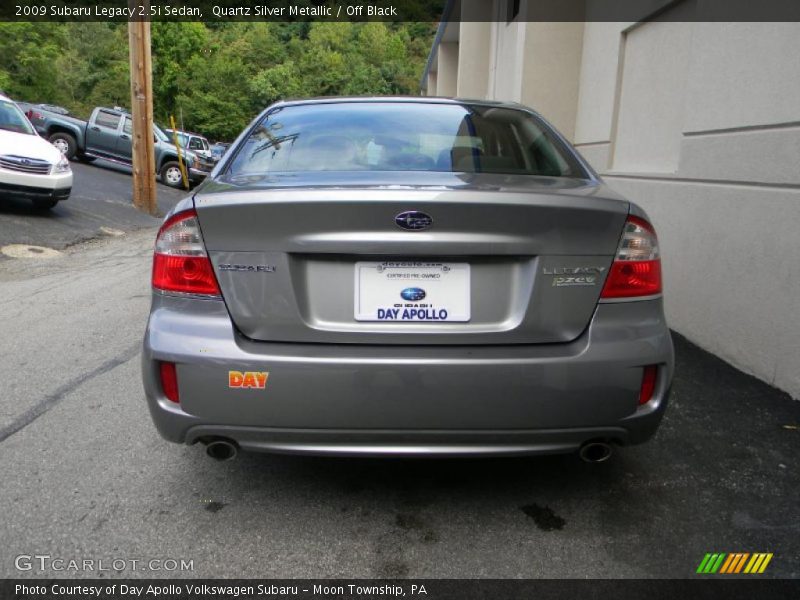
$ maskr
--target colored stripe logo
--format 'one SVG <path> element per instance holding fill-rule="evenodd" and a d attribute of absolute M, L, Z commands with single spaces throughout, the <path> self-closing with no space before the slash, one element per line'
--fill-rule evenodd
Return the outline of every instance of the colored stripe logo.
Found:
<path fill-rule="evenodd" d="M 773 553 L 706 553 L 703 559 L 697 568 L 696 573 L 701 574 L 759 574 L 764 573 L 773 556 Z"/>

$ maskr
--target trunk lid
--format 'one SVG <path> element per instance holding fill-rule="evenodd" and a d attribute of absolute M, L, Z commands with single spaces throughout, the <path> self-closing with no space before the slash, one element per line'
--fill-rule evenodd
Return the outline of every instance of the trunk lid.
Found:
<path fill-rule="evenodd" d="M 597 183 L 560 178 L 459 173 L 316 173 L 293 177 L 276 177 L 243 183 L 208 182 L 194 199 L 203 237 L 232 320 L 241 333 L 254 340 L 297 342 L 387 344 L 519 344 L 568 342 L 582 334 L 591 319 L 628 212 L 628 204 Z M 369 280 L 357 277 L 357 264 L 388 262 L 432 264 L 457 269 L 467 265 L 468 277 L 455 294 L 466 294 L 468 318 L 458 322 L 400 322 L 355 320 L 354 306 L 364 296 Z M 431 228 L 415 231 L 401 229 L 394 219 L 408 210 L 424 212 L 434 220 Z"/>

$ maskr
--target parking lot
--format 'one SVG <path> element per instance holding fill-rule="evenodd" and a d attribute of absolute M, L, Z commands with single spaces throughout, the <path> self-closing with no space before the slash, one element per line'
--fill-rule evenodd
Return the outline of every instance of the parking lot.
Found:
<path fill-rule="evenodd" d="M 153 238 L 159 222 L 130 208 L 130 179 L 124 169 L 76 164 L 74 196 L 47 216 L 14 201 L 0 205 L 0 246 L 16 243 L 46 246 L 63 252 L 58 258 L 0 259 L 0 316 L 4 334 L 0 343 L 0 481 L 0 540 L 0 577 L 109 576 L 115 572 L 17 570 L 14 560 L 20 555 L 44 554 L 64 559 L 191 560 L 191 571 L 123 570 L 124 576 L 243 577 L 691 577 L 706 552 L 769 552 L 775 555 L 764 577 L 800 577 L 800 515 L 798 511 L 800 428 L 800 403 L 675 336 L 677 365 L 671 405 L 657 437 L 644 446 L 621 449 L 609 462 L 590 466 L 571 456 L 524 459 L 446 460 L 384 460 L 245 455 L 230 463 L 213 462 L 200 447 L 183 447 L 163 442 L 153 427 L 143 397 L 139 372 L 139 349 L 149 305 L 149 276 Z M 183 194 L 158 185 L 161 210 L 166 211 Z"/>
<path fill-rule="evenodd" d="M 30 201 L 22 199 L 0 198 L 0 247 L 10 244 L 31 244 L 61 250 L 67 247 L 87 240 L 156 225 L 160 221 L 131 208 L 131 168 L 99 159 L 90 165 L 72 161 L 74 180 L 72 193 L 68 201 L 60 203 L 51 211 L 36 210 Z M 160 210 L 165 213 L 186 193 L 158 184 L 157 189 Z"/>

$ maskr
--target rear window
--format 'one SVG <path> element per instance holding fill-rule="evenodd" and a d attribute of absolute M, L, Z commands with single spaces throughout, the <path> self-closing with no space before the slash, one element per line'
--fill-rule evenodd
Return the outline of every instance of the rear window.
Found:
<path fill-rule="evenodd" d="M 97 114 L 95 118 L 95 124 L 103 127 L 112 129 L 116 129 L 118 125 L 121 118 L 121 115 L 114 113 L 104 111 L 100 110 Z"/>
<path fill-rule="evenodd" d="M 320 171 L 419 171 L 476 172 L 586 178 L 587 174 L 570 153 L 536 117 L 525 111 L 496 106 L 397 102 L 356 102 L 286 106 L 272 111 L 259 123 L 238 149 L 228 172 L 231 176 L 252 176 L 276 173 Z"/>

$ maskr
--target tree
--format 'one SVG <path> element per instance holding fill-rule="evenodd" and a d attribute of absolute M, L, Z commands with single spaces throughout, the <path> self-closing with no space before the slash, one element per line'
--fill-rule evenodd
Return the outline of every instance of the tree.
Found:
<path fill-rule="evenodd" d="M 4 91 L 16 98 L 32 101 L 50 101 L 59 102 L 67 100 L 58 84 L 59 75 L 57 62 L 65 41 L 62 28 L 58 23 L 2 22 L 0 26 L 0 72 L 4 73 Z"/>
<path fill-rule="evenodd" d="M 287 61 L 260 72 L 251 80 L 250 89 L 258 105 L 265 107 L 279 100 L 300 97 L 306 95 L 298 68 L 292 60 Z"/>
<path fill-rule="evenodd" d="M 166 122 L 170 114 L 183 114 L 184 126 L 215 139 L 229 140 L 236 136 L 258 112 L 278 99 L 330 95 L 416 94 L 418 82 L 435 32 L 434 23 L 332 22 L 289 22 L 226 22 L 222 23 L 154 22 L 152 28 L 154 113 L 158 122 Z M 96 105 L 128 106 L 130 102 L 128 43 L 126 23 L 14 23 L 0 23 L 0 89 L 22 100 L 60 104 L 84 117 Z M 418 0 L 423 6 L 431 0 Z"/>
<path fill-rule="evenodd" d="M 196 57 L 209 52 L 208 30 L 203 23 L 177 21 L 175 22 L 152 22 L 151 30 L 153 93 L 154 97 L 153 108 L 154 114 L 164 119 L 176 110 L 175 99 L 182 91 L 182 85 L 187 80 L 183 76 L 187 64 Z"/>

